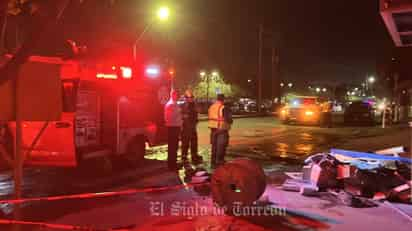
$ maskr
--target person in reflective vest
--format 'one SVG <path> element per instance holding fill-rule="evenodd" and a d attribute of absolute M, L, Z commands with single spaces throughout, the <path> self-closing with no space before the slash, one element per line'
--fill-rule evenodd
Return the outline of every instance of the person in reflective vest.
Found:
<path fill-rule="evenodd" d="M 225 107 L 224 102 L 224 94 L 218 94 L 216 102 L 209 107 L 208 114 L 208 126 L 211 130 L 211 142 L 212 148 L 211 165 L 215 166 L 223 164 L 226 151 L 229 141 L 229 131 L 233 122 L 232 118 L 232 114 L 229 107 Z"/>

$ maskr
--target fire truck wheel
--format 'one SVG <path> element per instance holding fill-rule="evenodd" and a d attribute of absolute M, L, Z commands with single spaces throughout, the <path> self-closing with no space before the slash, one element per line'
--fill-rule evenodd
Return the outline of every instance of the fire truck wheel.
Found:
<path fill-rule="evenodd" d="M 128 154 L 126 155 L 126 159 L 130 165 L 131 164 L 132 166 L 136 166 L 140 164 L 144 160 L 145 152 L 145 137 L 142 135 L 137 135 L 139 136 L 135 136 L 130 142 L 128 146 Z"/>

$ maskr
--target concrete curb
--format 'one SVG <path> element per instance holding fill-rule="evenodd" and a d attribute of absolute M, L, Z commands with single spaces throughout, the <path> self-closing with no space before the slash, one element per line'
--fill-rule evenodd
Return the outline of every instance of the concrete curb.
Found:
<path fill-rule="evenodd" d="M 233 115 L 233 119 L 245 118 L 249 118 L 264 117 L 273 116 L 272 114 L 266 113 L 252 113 L 254 114 L 237 115 Z M 199 114 L 199 119 L 197 120 L 202 121 L 206 121 L 208 120 L 207 115 L 203 114 L 201 114 L 200 116 Z"/>

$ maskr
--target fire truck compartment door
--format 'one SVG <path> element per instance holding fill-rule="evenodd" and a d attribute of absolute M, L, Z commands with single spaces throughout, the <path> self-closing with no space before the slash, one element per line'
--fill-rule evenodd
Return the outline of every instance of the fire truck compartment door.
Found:
<path fill-rule="evenodd" d="M 100 98 L 96 91 L 79 91 L 76 108 L 76 140 L 75 142 L 77 147 L 95 147 L 101 145 L 100 134 L 101 129 L 100 110 Z"/>
<path fill-rule="evenodd" d="M 61 121 L 53 121 L 49 122 L 46 128 L 31 152 L 26 158 L 25 165 L 38 166 L 75 167 L 77 165 L 75 148 L 74 143 L 74 130 L 73 125 L 74 117 L 74 113 L 63 113 Z M 23 122 L 23 149 L 26 154 L 36 137 L 39 133 L 46 122 Z M 14 134 L 15 122 L 9 123 L 11 126 L 11 130 Z"/>
<path fill-rule="evenodd" d="M 51 121 L 60 120 L 62 109 L 62 94 L 60 74 L 61 65 L 59 64 L 33 61 L 30 61 L 22 65 L 18 73 L 18 80 L 17 98 L 18 112 L 21 120 L 28 121 Z M 15 119 L 14 107 L 15 95 L 15 88 L 12 81 L 9 81 L 4 84 L 0 85 L 0 120 L 7 121 L 14 121 Z"/>

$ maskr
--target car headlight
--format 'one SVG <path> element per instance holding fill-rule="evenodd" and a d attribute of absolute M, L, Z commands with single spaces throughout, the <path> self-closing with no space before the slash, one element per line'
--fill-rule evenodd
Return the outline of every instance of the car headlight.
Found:
<path fill-rule="evenodd" d="M 305 111 L 305 115 L 307 116 L 311 116 L 315 113 L 312 111 Z"/>

